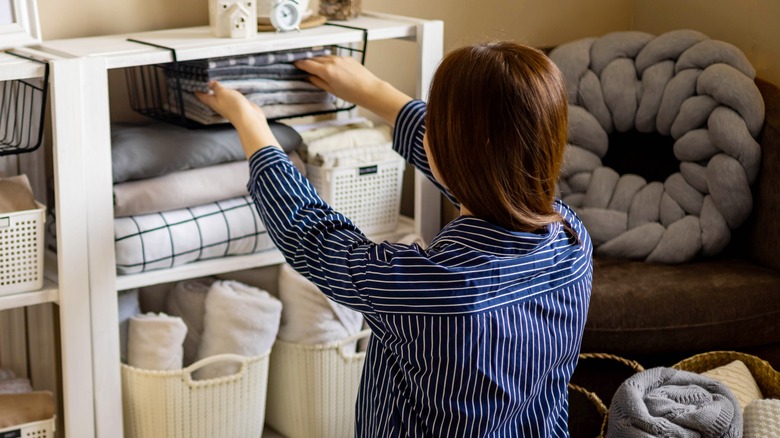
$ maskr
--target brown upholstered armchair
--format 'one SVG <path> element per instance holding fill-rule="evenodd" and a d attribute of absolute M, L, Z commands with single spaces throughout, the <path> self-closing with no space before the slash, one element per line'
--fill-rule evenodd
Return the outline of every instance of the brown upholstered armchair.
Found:
<path fill-rule="evenodd" d="M 780 370 L 780 88 L 758 78 L 757 83 L 765 102 L 766 116 L 759 140 L 762 150 L 760 173 L 753 187 L 754 205 L 749 220 L 733 233 L 729 248 L 717 257 L 673 265 L 595 258 L 592 297 L 581 352 L 605 352 L 635 360 L 647 368 L 655 366 L 671 366 L 679 360 L 701 352 L 720 350 L 734 350 L 756 355 Z M 577 366 L 572 382 L 597 393 L 608 407 L 614 390 L 633 371 L 623 366 L 585 359 Z M 592 437 L 598 434 L 600 419 L 590 402 L 575 392 L 570 397 L 570 427 L 573 437 Z"/>

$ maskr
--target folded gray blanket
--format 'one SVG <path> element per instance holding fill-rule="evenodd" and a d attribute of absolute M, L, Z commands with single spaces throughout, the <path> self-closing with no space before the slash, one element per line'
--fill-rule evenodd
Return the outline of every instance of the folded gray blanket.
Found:
<path fill-rule="evenodd" d="M 658 367 L 638 373 L 625 381 L 617 390 L 610 405 L 607 437 L 643 438 L 658 437 L 738 438 L 742 436 L 742 413 L 737 400 L 726 386 L 714 380 L 695 373 L 663 367 Z"/>

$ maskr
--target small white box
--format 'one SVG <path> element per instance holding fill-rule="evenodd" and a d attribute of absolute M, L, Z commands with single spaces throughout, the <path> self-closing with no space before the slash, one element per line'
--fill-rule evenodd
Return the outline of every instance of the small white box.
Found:
<path fill-rule="evenodd" d="M 363 233 L 368 234 L 387 232 L 396 229 L 400 210 L 400 203 L 405 161 L 400 155 L 392 153 L 385 160 L 352 166 L 323 167 L 306 163 L 307 177 L 322 198 L 337 211 L 343 214 L 359 227 Z"/>
<path fill-rule="evenodd" d="M 42 288 L 44 275 L 43 266 L 43 255 L 44 227 L 46 206 L 36 202 L 38 209 L 0 214 L 0 296 L 37 290 Z"/>
<path fill-rule="evenodd" d="M 0 437 L 17 437 L 26 438 L 30 437 L 37 438 L 55 438 L 55 432 L 56 416 L 50 419 L 22 424 L 0 429 Z"/>

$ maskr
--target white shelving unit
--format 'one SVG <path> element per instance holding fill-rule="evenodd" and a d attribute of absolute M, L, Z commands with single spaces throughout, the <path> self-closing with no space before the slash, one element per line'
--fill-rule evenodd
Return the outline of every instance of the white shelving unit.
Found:
<path fill-rule="evenodd" d="M 92 361 L 90 291 L 87 270 L 82 261 L 87 259 L 87 232 L 84 160 L 82 145 L 73 134 L 78 131 L 76 121 L 81 119 L 78 109 L 68 105 L 78 91 L 73 72 L 77 70 L 78 62 L 73 61 L 69 64 L 73 69 L 51 69 L 49 77 L 49 96 L 52 100 L 53 147 L 54 206 L 57 219 L 57 255 L 45 262 L 46 279 L 41 290 L 17 293 L 0 297 L 0 310 L 28 308 L 26 327 L 21 326 L 30 338 L 26 345 L 17 345 L 9 347 L 18 358 L 29 358 L 30 377 L 37 389 L 49 389 L 55 393 L 64 413 L 64 432 L 68 437 L 94 437 L 94 417 Z M 45 62 L 57 57 L 31 49 L 19 48 L 16 52 L 44 63 L 0 53 L 0 81 L 39 78 L 44 77 Z M 6 162 L 16 160 L 20 169 L 29 175 L 38 196 L 42 196 L 40 187 L 45 187 L 45 177 L 41 171 L 43 148 L 37 151 L 2 159 Z M 62 369 L 62 393 L 57 394 L 56 346 L 54 337 L 53 314 L 38 304 L 53 303 L 60 320 L 60 357 Z M 21 327 L 17 324 L 10 329 L 15 331 Z M 12 337 L 20 333 L 7 333 Z M 46 382 L 37 384 L 36 379 Z"/>
<path fill-rule="evenodd" d="M 221 39 L 210 37 L 208 26 L 118 35 L 48 41 L 40 49 L 62 58 L 51 63 L 60 82 L 68 80 L 73 91 L 64 93 L 56 99 L 61 103 L 54 111 L 66 111 L 73 124 L 57 133 L 62 142 L 78 143 L 82 149 L 80 167 L 84 172 L 69 182 L 71 186 L 79 186 L 85 203 L 82 208 L 89 237 L 78 260 L 87 260 L 91 330 L 95 420 L 95 432 L 98 437 L 122 437 L 121 391 L 117 304 L 117 291 L 149 285 L 281 263 L 283 257 L 275 250 L 252 255 L 201 261 L 170 269 L 123 276 L 116 276 L 114 249 L 108 70 L 171 62 L 173 48 L 178 61 L 337 44 L 341 45 L 361 42 L 366 28 L 369 41 L 393 39 L 412 42 L 417 48 L 417 97 L 424 98 L 433 72 L 441 58 L 443 47 L 443 22 L 435 20 L 425 20 L 366 12 L 360 18 L 340 23 L 357 29 L 326 25 L 297 32 L 282 33 L 266 32 L 249 39 Z M 439 192 L 419 173 L 415 178 L 415 202 L 414 219 L 401 218 L 398 232 L 416 232 L 428 241 L 439 231 Z M 59 223 L 69 223 L 73 218 L 63 217 Z M 69 437 L 84 437 L 89 435 L 68 433 Z M 142 41 L 149 44 L 140 44 L 127 39 Z"/>

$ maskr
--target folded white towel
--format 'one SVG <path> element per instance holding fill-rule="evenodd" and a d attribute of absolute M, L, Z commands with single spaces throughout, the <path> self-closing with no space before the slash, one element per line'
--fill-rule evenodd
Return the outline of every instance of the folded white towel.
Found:
<path fill-rule="evenodd" d="M 279 277 L 279 297 L 283 304 L 281 325 L 279 332 L 279 339 L 288 342 L 304 344 L 325 344 L 343 339 L 357 333 L 361 330 L 363 319 L 362 314 L 347 308 L 329 299 L 320 291 L 318 287 L 293 269 L 290 265 L 286 264 L 281 267 Z"/>
<path fill-rule="evenodd" d="M 149 313 L 130 317 L 128 336 L 128 365 L 135 367 L 150 370 L 176 370 L 182 368 L 183 358 L 183 342 L 186 336 L 187 328 L 181 318 L 169 316 L 163 313 L 157 314 Z"/>
<path fill-rule="evenodd" d="M 215 279 L 211 278 L 202 278 L 178 282 L 168 294 L 166 308 L 169 315 L 181 317 L 187 327 L 187 333 L 183 345 L 183 365 L 188 366 L 196 360 L 203 330 L 203 324 L 205 309 L 205 303 L 208 292 Z"/>
<path fill-rule="evenodd" d="M 250 357 L 269 351 L 272 346 L 278 332 L 282 307 L 282 303 L 263 290 L 231 280 L 221 280 L 213 283 L 207 295 L 205 306 L 204 327 L 198 354 L 198 359 L 220 354 L 232 353 Z M 195 372 L 195 379 L 208 379 L 233 374 L 238 371 L 239 365 L 232 363 L 219 363 L 202 368 Z"/>

